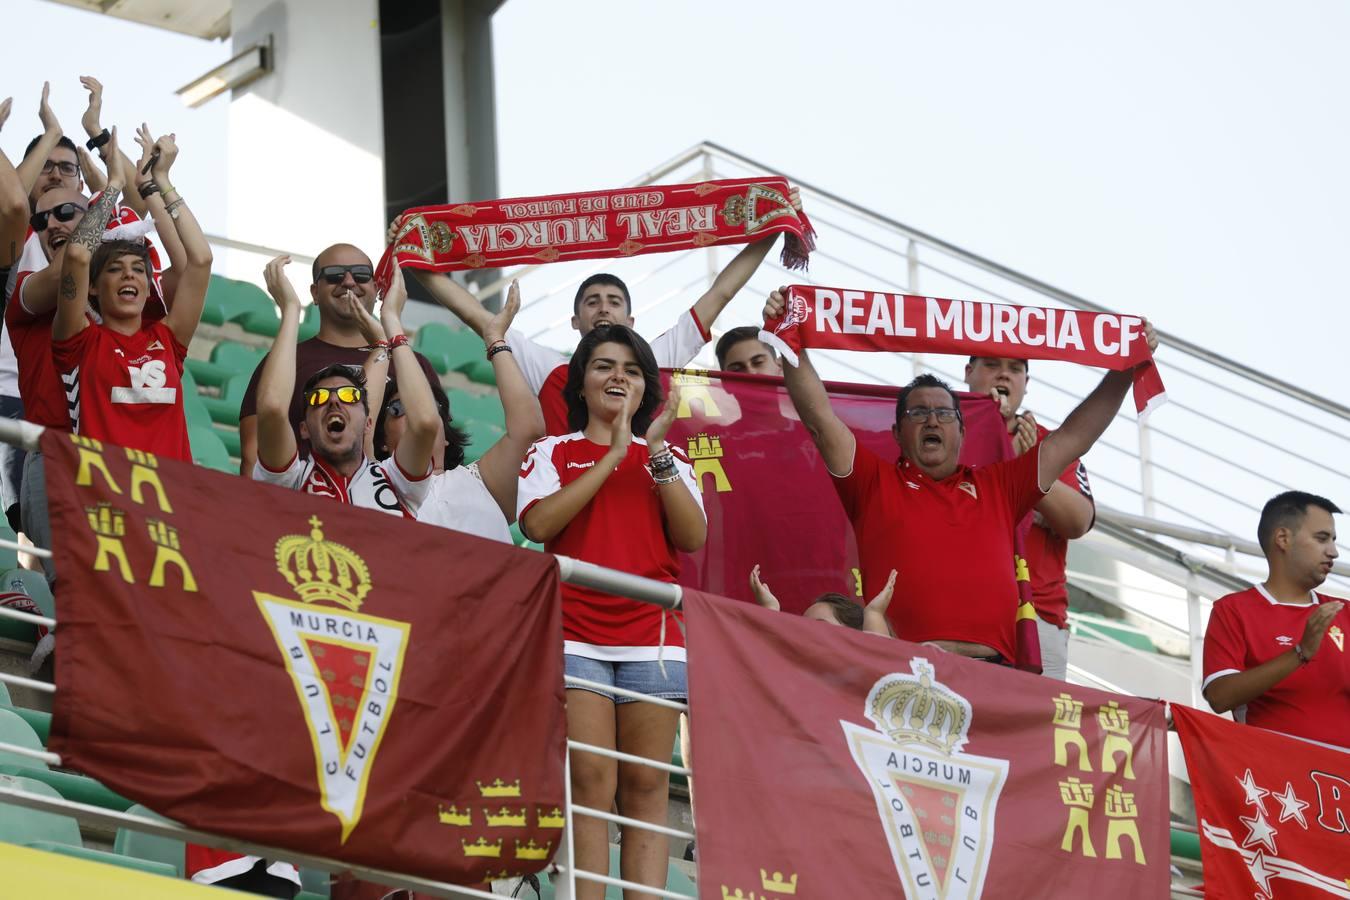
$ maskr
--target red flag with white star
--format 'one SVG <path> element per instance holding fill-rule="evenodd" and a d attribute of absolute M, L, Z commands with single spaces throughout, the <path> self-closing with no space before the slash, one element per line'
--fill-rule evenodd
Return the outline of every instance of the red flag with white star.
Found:
<path fill-rule="evenodd" d="M 1238 724 L 1221 717 L 1174 704 L 1171 711 L 1180 737 L 1193 791 L 1200 833 L 1206 897 L 1275 900 L 1350 898 L 1350 753 L 1259 728 Z"/>

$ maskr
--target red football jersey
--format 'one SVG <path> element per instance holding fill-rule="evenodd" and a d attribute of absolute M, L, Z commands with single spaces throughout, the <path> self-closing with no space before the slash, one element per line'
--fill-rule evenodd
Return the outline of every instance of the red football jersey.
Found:
<path fill-rule="evenodd" d="M 1011 460 L 978 467 L 961 466 L 950 477 L 935 482 L 905 458 L 889 464 L 859 442 L 850 474 L 832 479 L 857 537 L 864 598 L 871 599 L 884 585 L 892 568 L 899 574 L 888 614 L 898 636 L 908 641 L 955 640 L 984 644 L 996 650 L 1008 661 L 1015 659 L 1015 616 L 1018 604 L 1013 535 L 1018 523 L 1043 496 L 1038 484 L 1038 452 L 1033 450 Z"/>
<path fill-rule="evenodd" d="M 1350 749 L 1350 648 L 1345 647 L 1350 628 L 1350 606 L 1338 612 L 1313 659 L 1245 706 L 1234 711 L 1236 719 L 1247 724 Z M 1317 605 L 1278 603 L 1260 584 L 1247 590 L 1226 596 L 1215 602 L 1204 639 L 1203 689 L 1220 677 L 1248 670 L 1292 649 L 1301 640 L 1307 620 Z M 1337 598 L 1313 593 L 1317 603 Z"/>
<path fill-rule="evenodd" d="M 676 582 L 680 568 L 676 550 L 665 532 L 659 490 L 646 467 L 648 451 L 645 441 L 635 437 L 622 464 L 608 478 L 593 498 L 544 548 L 552 552 L 669 583 Z M 565 652 L 610 661 L 657 660 L 663 617 L 665 621 L 665 659 L 685 660 L 683 635 L 673 613 L 656 606 L 566 583 L 562 587 Z M 579 433 L 547 437 L 535 443 L 523 461 L 517 499 L 520 522 L 535 504 L 581 476 L 608 452 L 608 447 L 594 443 Z M 680 450 L 671 447 L 679 473 L 701 510 L 702 496 L 688 460 Z"/>
<path fill-rule="evenodd" d="M 1067 628 L 1068 595 L 1066 580 L 1066 567 L 1068 540 L 1042 525 L 1033 523 L 1028 531 L 1025 546 L 1034 608 L 1040 618 L 1060 628 Z M 1080 460 L 1075 460 L 1060 476 L 1058 480 L 1087 498 L 1095 506 L 1086 468 Z M 1051 431 L 1037 424 L 1038 440 L 1043 440 Z"/>
<path fill-rule="evenodd" d="M 43 426 L 68 431 L 72 426 L 70 412 L 53 357 L 52 330 L 54 311 L 35 316 L 26 309 L 22 299 L 26 281 L 34 272 L 19 273 L 14 292 L 5 311 L 5 323 L 18 364 L 19 391 L 24 405 L 24 419 Z"/>
<path fill-rule="evenodd" d="M 138 332 L 124 336 L 100 324 L 91 324 L 69 340 L 53 342 L 52 348 L 57 368 L 70 403 L 71 419 L 77 434 L 183 461 L 192 462 L 182 395 L 182 374 L 187 350 L 162 321 L 144 323 Z"/>

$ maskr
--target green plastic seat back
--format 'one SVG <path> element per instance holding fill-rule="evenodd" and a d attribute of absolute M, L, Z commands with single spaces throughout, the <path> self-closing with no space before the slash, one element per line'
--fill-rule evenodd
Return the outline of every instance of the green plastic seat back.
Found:
<path fill-rule="evenodd" d="M 118 828 L 113 847 L 114 852 L 124 856 L 168 864 L 174 867 L 179 877 L 183 877 L 185 872 L 185 846 L 183 841 L 149 834 L 130 828 Z M 173 821 L 155 813 L 142 805 L 137 804 L 128 809 L 127 813 L 168 823 Z"/>
<path fill-rule="evenodd" d="M 225 472 L 236 472 L 237 468 L 233 464 L 222 440 L 211 426 L 191 426 L 188 431 L 194 461 L 197 465 Z"/>
<path fill-rule="evenodd" d="M 21 717 L 10 708 L 0 708 L 0 742 L 13 745 L 27 749 L 41 751 L 45 749 L 40 739 L 32 727 Z M 0 749 L 0 763 L 40 769 L 48 768 L 47 764 L 40 760 Z"/>
<path fill-rule="evenodd" d="M 253 347 L 233 341 L 223 340 L 216 344 L 211 353 L 210 358 L 211 362 L 226 368 L 230 369 L 236 373 L 242 373 L 250 376 L 261 361 L 266 352 L 265 348 Z"/>
<path fill-rule="evenodd" d="M 0 841 L 22 844 L 38 841 L 47 841 L 81 847 L 82 843 L 78 824 L 73 817 L 34 810 L 0 802 Z M 14 776 L 0 775 L 0 787 L 59 799 L 60 795 L 55 789 L 29 778 Z"/>
<path fill-rule="evenodd" d="M 54 618 L 56 614 L 54 600 L 49 586 L 43 573 L 15 567 L 0 575 L 0 591 L 5 591 L 28 594 L 43 615 Z"/>

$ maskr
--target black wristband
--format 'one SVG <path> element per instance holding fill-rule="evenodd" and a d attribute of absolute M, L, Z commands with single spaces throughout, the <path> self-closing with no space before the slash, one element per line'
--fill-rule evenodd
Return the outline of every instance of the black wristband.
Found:
<path fill-rule="evenodd" d="M 138 189 L 140 195 L 143 199 L 147 199 L 152 195 L 161 191 L 159 187 L 153 180 L 140 185 Z"/>
<path fill-rule="evenodd" d="M 89 139 L 86 143 L 86 147 L 91 151 L 95 151 L 107 144 L 111 139 L 111 133 L 105 128 L 97 135 Z"/>

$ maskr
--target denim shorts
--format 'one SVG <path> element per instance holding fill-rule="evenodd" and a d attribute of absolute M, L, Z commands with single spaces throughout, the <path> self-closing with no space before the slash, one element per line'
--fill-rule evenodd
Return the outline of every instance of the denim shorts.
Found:
<path fill-rule="evenodd" d="M 666 659 L 664 662 L 666 677 L 662 677 L 661 664 L 656 661 L 613 662 L 565 654 L 565 674 L 659 698 L 682 700 L 687 699 L 686 662 Z M 581 688 L 568 685 L 569 689 L 590 690 L 611 700 L 616 704 L 639 702 L 628 697 L 615 695 L 591 688 Z"/>

